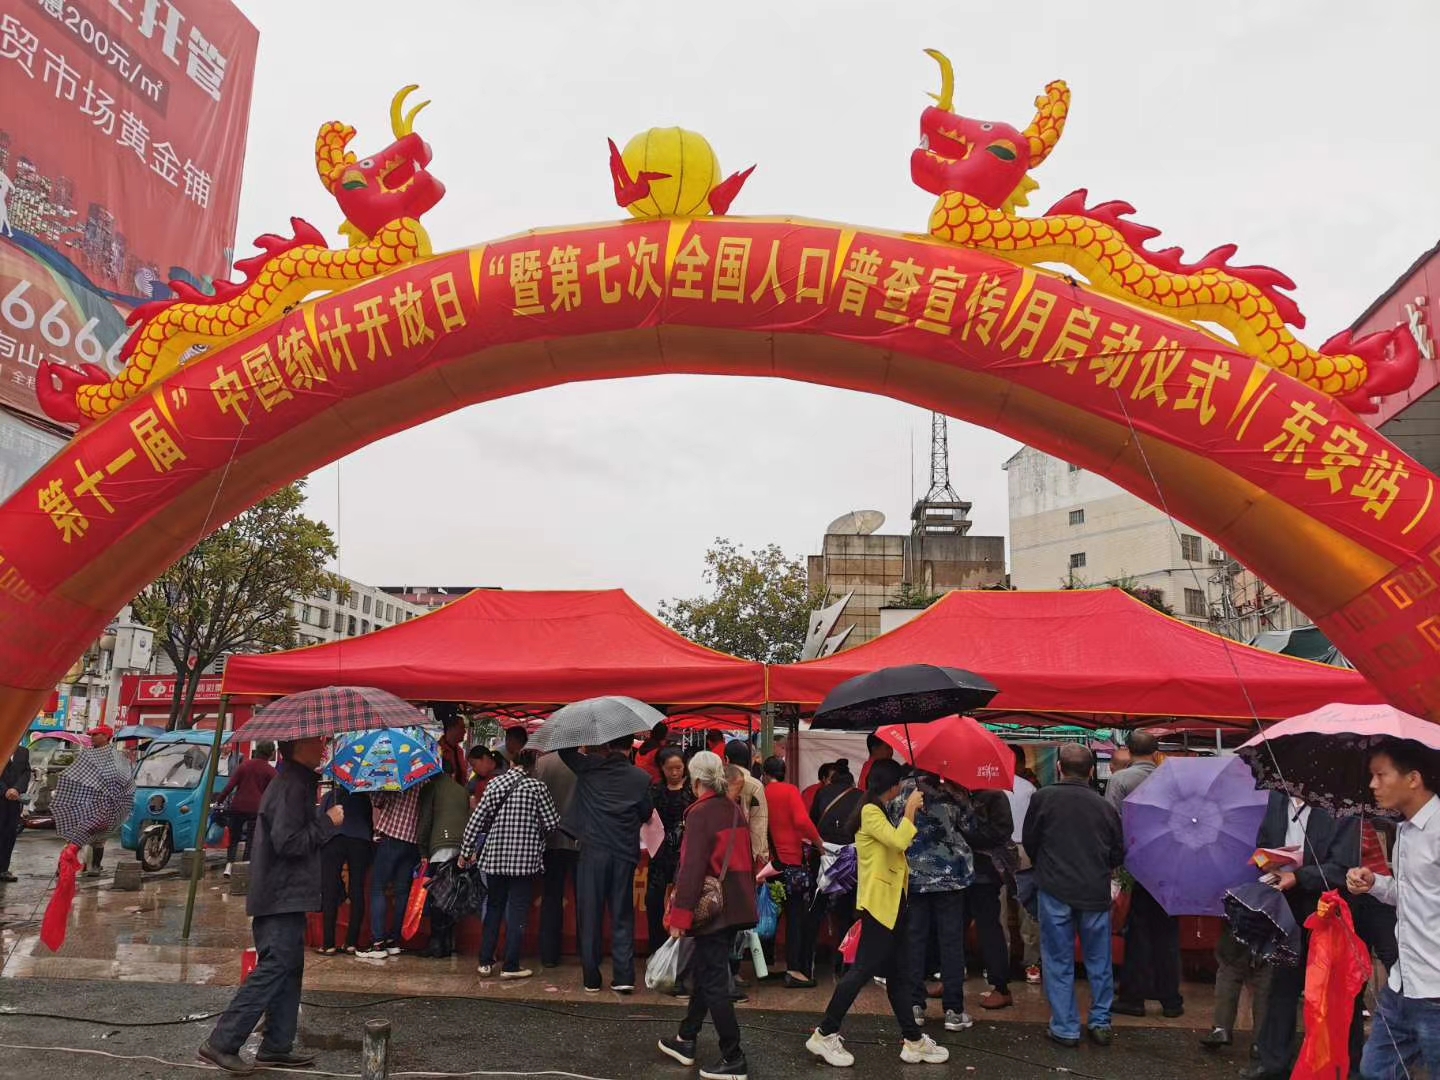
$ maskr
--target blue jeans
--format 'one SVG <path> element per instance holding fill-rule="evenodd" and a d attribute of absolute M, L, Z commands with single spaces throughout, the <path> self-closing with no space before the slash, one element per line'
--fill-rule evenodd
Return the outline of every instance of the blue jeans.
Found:
<path fill-rule="evenodd" d="M 1434 1000 L 1406 998 L 1386 987 L 1381 991 L 1378 1014 L 1372 1023 L 1371 1035 L 1365 1045 L 1359 1071 L 1364 1080 L 1398 1080 L 1413 1075 L 1417 1065 L 1423 1063 L 1428 1076 L 1440 1076 L 1440 1003 Z"/>
<path fill-rule="evenodd" d="M 520 961 L 532 902 L 533 878 L 494 874 L 487 877 L 488 893 L 484 916 L 479 962 L 483 965 L 493 965 L 502 920 L 506 931 L 506 941 L 503 971 L 515 972 L 520 970 Z"/>
<path fill-rule="evenodd" d="M 398 946 L 401 936 L 401 928 L 414 872 L 419 862 L 419 850 L 418 845 L 388 837 L 382 837 L 376 849 L 371 875 L 370 892 L 370 913 L 372 938 L 374 942 L 392 942 Z M 394 905 L 387 930 L 387 906 L 385 891 L 387 884 L 393 887 Z"/>
<path fill-rule="evenodd" d="M 252 934 L 258 956 L 257 965 L 218 1021 L 209 1039 L 211 1046 L 224 1053 L 237 1053 L 263 1016 L 268 1020 L 261 1048 L 268 1052 L 283 1053 L 292 1050 L 297 1031 L 305 955 L 306 914 L 300 912 L 254 917 L 252 921 Z"/>
<path fill-rule="evenodd" d="M 1081 1033 L 1074 983 L 1074 943 L 1078 931 L 1092 1002 L 1088 1022 L 1090 1029 L 1110 1027 L 1113 990 L 1110 911 L 1080 911 L 1042 890 L 1037 892 L 1045 993 L 1052 1012 L 1050 1030 L 1057 1038 L 1078 1039 Z"/>

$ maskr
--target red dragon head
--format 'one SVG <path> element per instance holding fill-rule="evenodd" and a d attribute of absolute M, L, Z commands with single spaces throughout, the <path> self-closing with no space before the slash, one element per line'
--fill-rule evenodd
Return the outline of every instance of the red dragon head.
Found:
<path fill-rule="evenodd" d="M 432 158 L 431 147 L 412 130 L 415 117 L 430 102 L 426 101 L 403 113 L 405 98 L 418 87 L 411 84 L 397 93 L 391 103 L 391 122 L 396 141 L 378 153 L 361 160 L 346 147 L 356 134 L 354 127 L 333 120 L 322 126 L 316 140 L 316 167 L 323 185 L 334 195 L 347 219 L 340 231 L 354 243 L 363 243 L 386 225 L 404 217 L 418 218 L 437 204 L 446 192 L 444 186 L 425 170 Z"/>
<path fill-rule="evenodd" d="M 1008 211 L 1027 204 L 1027 196 L 1037 185 L 1027 173 L 1043 162 L 1061 137 L 1071 94 L 1063 81 L 1050 82 L 1043 96 L 1036 99 L 1037 115 L 1023 132 L 1005 123 L 976 121 L 951 112 L 955 77 L 950 59 L 935 49 L 925 50 L 941 66 L 942 92 L 932 96 L 938 104 L 924 109 L 921 119 L 921 144 L 911 155 L 912 179 L 920 188 L 938 196 L 948 191 L 962 192 L 979 199 L 991 207 Z"/>

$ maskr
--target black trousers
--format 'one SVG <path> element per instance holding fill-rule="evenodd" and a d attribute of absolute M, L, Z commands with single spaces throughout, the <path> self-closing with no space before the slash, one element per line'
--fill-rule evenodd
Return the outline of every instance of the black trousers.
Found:
<path fill-rule="evenodd" d="M 695 949 L 688 977 L 692 986 L 689 1007 L 679 1026 L 679 1034 L 682 1039 L 693 1040 L 697 1037 L 708 1012 L 716 1031 L 724 1060 L 729 1061 L 742 1054 L 740 1030 L 730 995 L 729 955 L 736 932 L 731 928 L 713 933 L 697 935 L 693 938 Z"/>
<path fill-rule="evenodd" d="M 22 814 L 22 802 L 9 800 L 0 795 L 0 874 L 9 872 Z"/>
<path fill-rule="evenodd" d="M 233 812 L 227 812 L 227 826 L 229 838 L 227 853 L 227 863 L 237 862 L 237 856 L 243 839 L 245 854 L 245 861 L 249 861 L 257 817 L 256 814 Z"/>
<path fill-rule="evenodd" d="M 911 1004 L 924 1008 L 927 1000 L 925 981 L 926 972 L 935 970 L 926 962 L 932 940 L 937 943 L 940 969 L 944 989 L 942 1005 L 943 1009 L 964 1012 L 964 986 L 966 975 L 965 944 L 965 890 L 929 893 L 912 893 L 909 897 L 909 940 L 911 975 Z"/>
<path fill-rule="evenodd" d="M 645 899 L 647 923 L 647 953 L 653 955 L 669 937 L 664 924 L 666 894 L 674 876 L 674 866 L 665 863 L 657 864 L 653 861 L 648 866 Z"/>
<path fill-rule="evenodd" d="M 224 1053 L 237 1054 L 263 1015 L 267 1022 L 261 1049 L 268 1052 L 284 1053 L 292 1050 L 297 1031 L 305 954 L 305 932 L 307 916 L 302 912 L 254 917 L 252 921 L 252 933 L 258 956 L 258 963 L 218 1021 L 208 1041 L 214 1048 Z"/>
<path fill-rule="evenodd" d="M 611 921 L 612 953 L 612 985 L 635 986 L 634 914 L 634 877 L 636 865 L 603 850 L 581 851 L 577 864 L 578 932 L 584 984 L 594 989 L 602 984 L 600 971 L 605 913 L 608 908 Z"/>
<path fill-rule="evenodd" d="M 1008 946 L 1001 920 L 1002 905 L 1001 896 L 1002 883 L 979 882 L 964 889 L 965 904 L 963 928 L 971 919 L 975 923 L 979 950 L 987 979 L 993 988 L 1001 993 L 1008 993 L 1009 957 Z M 945 930 L 942 925 L 941 940 L 943 944 Z M 948 975 L 946 985 L 948 994 Z"/>
<path fill-rule="evenodd" d="M 346 937 L 346 946 L 357 949 L 366 913 L 366 877 L 373 857 L 373 845 L 369 840 L 340 835 L 332 838 L 321 848 L 322 880 L 323 946 L 330 949 L 336 946 L 336 930 L 340 905 L 349 894 L 350 914 Z M 348 890 L 342 871 L 348 870 Z"/>
<path fill-rule="evenodd" d="M 784 914 L 786 921 L 786 971 L 811 979 L 819 924 L 812 916 L 811 909 L 815 894 L 812 887 L 808 892 L 794 889 L 787 896 Z"/>
<path fill-rule="evenodd" d="M 551 848 L 545 851 L 539 942 L 541 961 L 544 967 L 555 967 L 560 963 L 564 915 L 564 904 L 567 881 L 575 880 L 578 854 L 576 850 Z"/>
<path fill-rule="evenodd" d="M 913 1013 L 911 993 L 914 981 L 910 960 L 908 911 L 903 899 L 894 928 L 884 926 L 867 911 L 861 913 L 862 928 L 855 962 L 837 984 L 818 1029 L 824 1036 L 838 1032 L 846 1015 L 861 991 L 876 977 L 885 978 L 888 999 L 902 1034 L 908 1040 L 920 1039 L 921 1031 Z"/>
<path fill-rule="evenodd" d="M 1164 1008 L 1174 1009 L 1184 1006 L 1180 990 L 1180 956 L 1178 920 L 1168 914 L 1147 890 L 1137 882 L 1133 887 L 1131 905 L 1125 932 L 1125 959 L 1116 994 L 1117 1003 L 1141 1006 L 1147 1000 L 1158 1000 Z"/>

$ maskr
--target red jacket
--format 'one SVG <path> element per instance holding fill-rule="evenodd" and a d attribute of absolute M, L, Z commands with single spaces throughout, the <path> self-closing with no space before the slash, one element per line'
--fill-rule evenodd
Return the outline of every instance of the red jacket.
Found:
<path fill-rule="evenodd" d="M 787 866 L 801 865 L 803 855 L 802 842 L 808 840 L 818 851 L 822 845 L 822 840 L 815 824 L 808 814 L 800 790 L 794 785 L 787 782 L 775 781 L 766 786 L 765 791 L 769 814 L 769 830 L 774 854 Z"/>
<path fill-rule="evenodd" d="M 689 932 L 693 925 L 693 913 L 708 876 L 720 878 L 723 870 L 721 912 L 700 932 L 704 933 L 751 928 L 757 923 L 756 893 L 748 825 L 738 806 L 729 799 L 707 792 L 686 811 L 685 828 L 671 909 L 667 921 L 668 926 Z"/>
<path fill-rule="evenodd" d="M 231 813 L 258 814 L 262 797 L 266 789 L 277 774 L 273 766 L 263 758 L 249 758 L 242 762 L 230 778 L 220 797 L 220 802 L 228 802 L 227 808 Z"/>

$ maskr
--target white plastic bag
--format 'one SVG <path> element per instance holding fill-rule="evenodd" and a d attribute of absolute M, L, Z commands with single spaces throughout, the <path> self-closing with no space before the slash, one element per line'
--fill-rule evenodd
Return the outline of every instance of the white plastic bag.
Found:
<path fill-rule="evenodd" d="M 694 948 L 693 938 L 685 937 L 671 937 L 650 956 L 646 966 L 645 979 L 647 988 L 662 994 L 672 994 L 677 991 L 690 964 Z"/>

